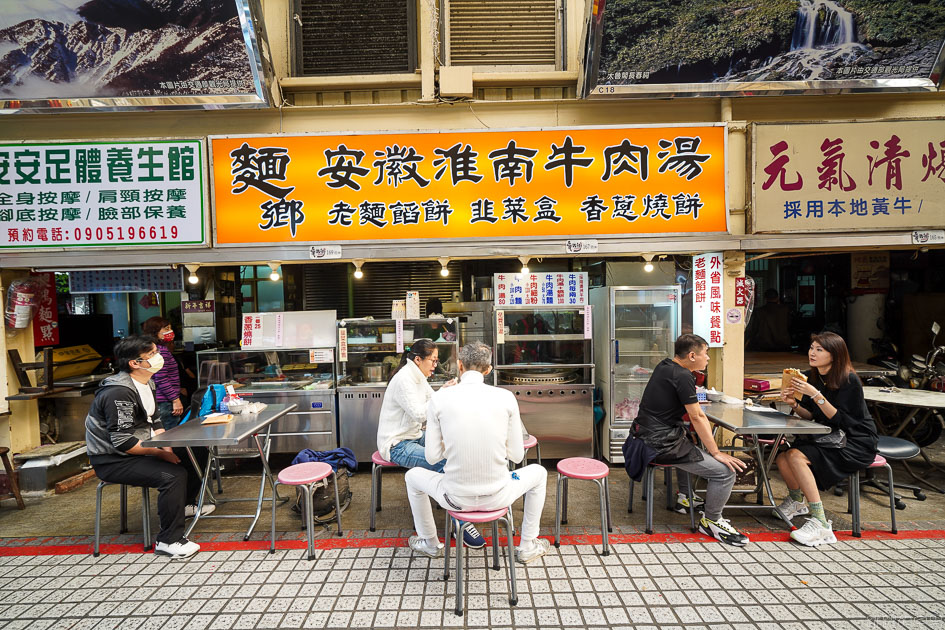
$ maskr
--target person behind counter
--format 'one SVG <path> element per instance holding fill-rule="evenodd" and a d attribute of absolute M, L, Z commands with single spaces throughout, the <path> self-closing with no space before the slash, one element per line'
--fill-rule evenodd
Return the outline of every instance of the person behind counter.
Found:
<path fill-rule="evenodd" d="M 868 467 L 874 460 L 877 450 L 878 436 L 876 426 L 868 411 L 860 379 L 853 368 L 845 341 L 832 331 L 813 336 L 808 355 L 811 370 L 807 374 L 807 381 L 794 377 L 789 384 L 782 384 L 781 397 L 799 417 L 829 426 L 833 429 L 832 437 L 839 428 L 845 433 L 846 443 L 825 444 L 814 440 L 795 441 L 794 447 L 780 454 L 776 462 L 790 494 L 779 506 L 787 518 L 808 514 L 812 515 L 801 528 L 790 532 L 791 539 L 807 546 L 836 543 L 837 539 L 832 530 L 832 522 L 827 520 L 819 492 L 828 488 Z M 799 403 L 795 398 L 795 391 L 804 394 Z M 809 505 L 803 504 L 805 496 Z"/>
<path fill-rule="evenodd" d="M 460 382 L 454 388 L 440 390 L 433 395 L 427 408 L 427 439 L 425 451 L 427 461 L 437 461 L 446 456 L 444 473 L 415 468 L 406 472 L 405 481 L 417 534 L 409 538 L 410 549 L 435 558 L 443 547 L 438 538 L 429 496 L 446 509 L 469 511 L 489 511 L 509 506 L 521 496 L 525 496 L 520 545 L 516 548 L 515 557 L 518 562 L 528 563 L 546 554 L 551 546 L 548 540 L 538 539 L 540 519 L 545 499 L 547 472 L 541 464 L 532 464 L 511 473 L 508 468 L 508 461 L 518 462 L 524 458 L 523 432 L 517 400 L 511 392 L 483 383 L 492 368 L 492 350 L 482 342 L 474 341 L 460 349 L 458 360 Z"/>
<path fill-rule="evenodd" d="M 677 468 L 705 478 L 707 485 L 703 516 L 699 523 L 699 531 L 724 543 L 735 546 L 745 546 L 750 540 L 722 516 L 722 509 L 729 499 L 735 479 L 736 470 L 743 470 L 747 465 L 739 459 L 720 451 L 712 434 L 709 421 L 698 402 L 694 372 L 704 370 L 708 364 L 708 343 L 699 335 L 685 334 L 676 339 L 673 359 L 663 359 L 654 370 L 642 396 L 638 414 L 632 426 L 631 435 L 642 440 L 655 454 L 651 461 L 661 464 L 671 464 Z M 687 413 L 692 426 L 704 445 L 705 450 L 698 448 L 690 439 L 682 417 Z M 681 479 L 680 488 L 688 497 L 689 491 Z"/>
<path fill-rule="evenodd" d="M 181 399 L 180 376 L 179 366 L 172 353 L 173 343 L 175 336 L 169 321 L 159 316 L 148 318 L 142 325 L 143 334 L 155 338 L 157 347 L 162 359 L 162 366 L 153 376 L 153 381 L 156 389 L 157 415 L 165 429 L 169 429 L 179 424 L 184 410 Z"/>
<path fill-rule="evenodd" d="M 156 412 L 156 401 L 152 376 L 160 370 L 163 363 L 160 352 L 152 337 L 130 336 L 115 344 L 114 355 L 117 374 L 106 378 L 97 392 L 85 422 L 88 456 L 97 476 L 107 482 L 157 488 L 160 526 L 154 553 L 175 558 L 186 558 L 199 551 L 199 545 L 184 538 L 184 524 L 187 500 L 199 491 L 200 481 L 180 465 L 180 457 L 170 449 L 143 447 L 140 442 L 164 431 Z"/>

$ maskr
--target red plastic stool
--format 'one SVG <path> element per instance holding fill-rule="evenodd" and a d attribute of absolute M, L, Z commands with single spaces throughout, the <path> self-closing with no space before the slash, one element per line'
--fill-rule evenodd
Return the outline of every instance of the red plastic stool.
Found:
<path fill-rule="evenodd" d="M 382 482 L 381 473 L 384 468 L 393 467 L 399 467 L 399 465 L 384 459 L 377 450 L 372 455 L 372 480 L 371 497 L 370 520 L 370 531 L 375 532 L 375 512 L 381 511 L 381 500 Z"/>
<path fill-rule="evenodd" d="M 853 523 L 852 531 L 853 537 L 861 537 L 860 518 L 860 492 L 859 471 L 849 476 L 848 510 L 851 514 Z M 891 518 L 891 534 L 897 534 L 895 498 L 893 475 L 891 467 L 882 455 L 876 454 L 873 463 L 866 468 L 886 468 L 887 471 Z"/>
<path fill-rule="evenodd" d="M 335 501 L 336 505 L 337 535 L 342 536 L 341 521 L 341 511 L 337 481 L 337 473 L 329 464 L 322 462 L 307 462 L 290 466 L 279 473 L 273 488 L 274 497 L 278 485 L 286 485 L 295 486 L 303 492 L 303 512 L 307 530 L 308 556 L 309 561 L 314 557 L 314 543 L 313 539 L 314 521 L 312 505 L 312 494 L 314 484 L 326 479 L 331 474 L 334 478 Z M 272 505 L 271 544 L 270 553 L 274 553 L 275 529 L 275 504 Z"/>
<path fill-rule="evenodd" d="M 461 616 L 463 612 L 465 593 L 463 589 L 463 582 L 464 570 L 463 566 L 464 544 L 462 532 L 462 528 L 465 523 L 492 523 L 493 570 L 499 570 L 499 551 L 498 522 L 502 521 L 506 526 L 508 561 L 507 567 L 511 584 L 510 605 L 515 606 L 518 602 L 516 586 L 514 560 L 514 544 L 512 527 L 508 515 L 508 508 L 502 508 L 497 510 L 487 511 L 455 511 L 447 510 L 445 529 L 446 535 L 445 545 L 444 580 L 449 579 L 450 544 L 455 525 L 456 555 L 456 567 L 455 614 Z"/>
<path fill-rule="evenodd" d="M 567 524 L 567 511 L 568 479 L 588 480 L 593 481 L 598 485 L 600 496 L 603 550 L 601 555 L 609 555 L 608 533 L 611 529 L 610 500 L 608 480 L 609 468 L 606 464 L 598 460 L 580 457 L 561 459 L 557 465 L 558 476 L 556 490 L 555 547 L 560 547 L 560 524 Z"/>

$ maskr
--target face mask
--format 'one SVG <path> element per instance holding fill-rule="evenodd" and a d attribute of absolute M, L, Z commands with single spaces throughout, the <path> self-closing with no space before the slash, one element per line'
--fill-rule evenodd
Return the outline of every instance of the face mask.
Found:
<path fill-rule="evenodd" d="M 173 331 L 163 334 L 161 338 L 165 341 L 173 341 L 175 338 L 175 333 Z"/>
<path fill-rule="evenodd" d="M 150 367 L 144 368 L 151 373 L 154 374 L 158 372 L 163 368 L 164 364 L 164 359 L 162 355 L 158 353 L 148 360 Z"/>

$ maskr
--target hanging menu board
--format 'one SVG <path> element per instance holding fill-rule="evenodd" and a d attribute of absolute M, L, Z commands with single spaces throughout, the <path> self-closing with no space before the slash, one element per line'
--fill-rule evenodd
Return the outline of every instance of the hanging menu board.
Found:
<path fill-rule="evenodd" d="M 336 311 L 331 310 L 304 311 L 277 313 L 247 313 L 243 315 L 242 334 L 242 348 L 248 349 L 335 347 Z"/>
<path fill-rule="evenodd" d="M 587 272 L 547 272 L 545 273 L 513 274 L 494 274 L 493 282 L 496 306 L 579 306 L 587 303 L 588 277 Z"/>

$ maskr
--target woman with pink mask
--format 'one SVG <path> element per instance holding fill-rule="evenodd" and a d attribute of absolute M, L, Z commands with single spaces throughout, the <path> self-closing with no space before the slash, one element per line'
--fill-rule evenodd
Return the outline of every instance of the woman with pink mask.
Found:
<path fill-rule="evenodd" d="M 142 325 L 143 334 L 154 337 L 156 345 L 163 360 L 163 367 L 152 377 L 156 387 L 157 414 L 166 430 L 179 425 L 184 409 L 181 399 L 180 377 L 178 364 L 172 353 L 174 336 L 173 330 L 169 321 L 159 316 L 148 318 Z"/>

